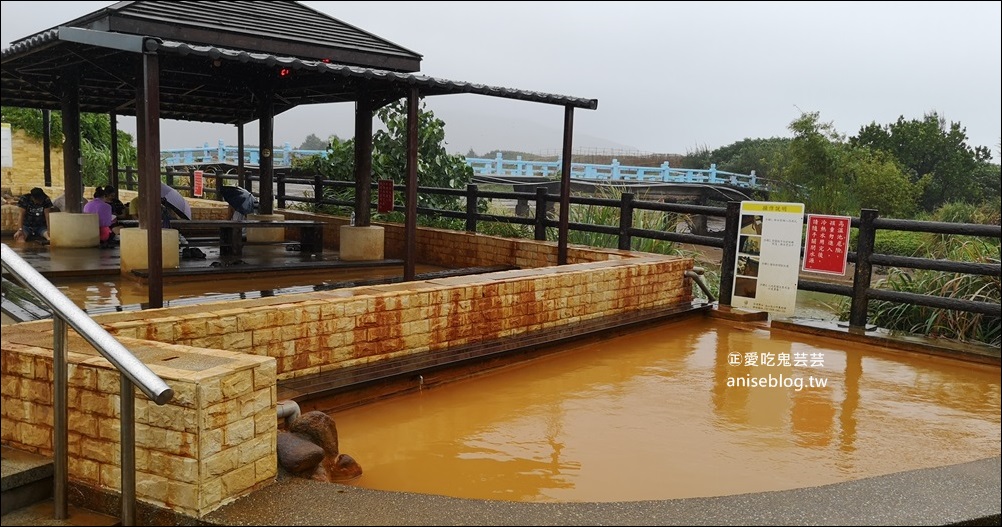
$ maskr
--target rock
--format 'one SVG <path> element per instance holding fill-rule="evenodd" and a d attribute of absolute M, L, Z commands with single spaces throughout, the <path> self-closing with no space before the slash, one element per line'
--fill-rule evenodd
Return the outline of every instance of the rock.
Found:
<path fill-rule="evenodd" d="M 309 438 L 314 444 L 319 445 L 327 456 L 333 459 L 337 457 L 339 453 L 338 437 L 335 422 L 331 417 L 321 411 L 312 411 L 303 414 L 289 426 L 289 431 Z"/>
<path fill-rule="evenodd" d="M 279 464 L 288 472 L 299 475 L 313 471 L 318 467 L 323 467 L 321 463 L 325 458 L 325 450 L 307 438 L 293 433 L 279 431 L 277 438 L 277 455 Z"/>
<path fill-rule="evenodd" d="M 323 460 L 322 464 L 326 470 L 327 475 L 330 481 L 335 482 L 342 482 L 355 479 L 362 475 L 362 469 L 358 463 L 349 455 L 345 454 L 340 454 L 334 459 L 327 457 Z"/>

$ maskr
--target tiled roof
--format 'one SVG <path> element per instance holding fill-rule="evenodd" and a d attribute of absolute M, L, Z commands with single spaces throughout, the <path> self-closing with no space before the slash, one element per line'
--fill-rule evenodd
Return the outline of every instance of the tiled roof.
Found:
<path fill-rule="evenodd" d="M 334 62 L 399 71 L 419 71 L 421 55 L 380 37 L 296 2 L 288 1 L 200 1 L 196 0 L 154 1 L 123 1 L 60 25 L 95 30 L 144 36 L 265 53 L 319 60 L 326 59 Z"/>

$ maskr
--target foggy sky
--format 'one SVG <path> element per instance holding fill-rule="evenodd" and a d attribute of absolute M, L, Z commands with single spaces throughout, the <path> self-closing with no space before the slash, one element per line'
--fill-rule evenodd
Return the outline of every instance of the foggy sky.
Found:
<path fill-rule="evenodd" d="M 966 128 L 970 146 L 987 146 L 998 160 L 1002 112 L 1002 2 L 615 2 L 306 2 L 302 3 L 423 55 L 421 73 L 447 79 L 598 99 L 599 110 L 575 110 L 574 146 L 624 149 L 681 154 L 704 147 L 712 149 L 747 138 L 789 137 L 788 124 L 803 112 L 816 112 L 844 135 L 853 135 L 868 123 L 889 124 L 901 116 L 915 120 L 932 111 Z M 469 95 L 427 97 L 428 107 L 446 122 L 448 150 L 465 154 L 471 147 L 481 153 L 496 148 L 531 151 L 557 151 L 561 146 L 563 107 Z M 2 7 L 2 46 L 111 4 L 107 2 L 3 2 Z M 276 118 L 275 141 L 298 146 L 308 134 L 353 136 L 352 104 L 330 104 L 295 109 Z M 237 131 L 231 126 L 165 121 L 161 128 L 163 148 L 191 147 L 221 139 L 235 145 Z M 257 125 L 245 126 L 248 144 L 257 141 Z M 134 118 L 120 117 L 121 129 L 134 133 Z"/>

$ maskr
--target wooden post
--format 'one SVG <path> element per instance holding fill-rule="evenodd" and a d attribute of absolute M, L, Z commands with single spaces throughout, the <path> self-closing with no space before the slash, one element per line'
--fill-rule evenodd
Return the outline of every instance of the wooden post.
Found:
<path fill-rule="evenodd" d="M 404 281 L 411 281 L 415 279 L 416 259 L 416 239 L 418 168 L 418 114 L 419 94 L 417 86 L 412 86 L 409 92 L 407 100 L 407 135 L 406 184 L 405 237 Z"/>
<path fill-rule="evenodd" d="M 80 133 L 79 82 L 78 73 L 74 68 L 64 73 L 63 80 L 63 90 L 61 104 L 62 123 L 64 140 L 63 149 L 64 174 L 65 212 L 76 213 L 82 213 L 81 202 L 83 198 Z"/>
<path fill-rule="evenodd" d="M 158 54 L 154 51 L 143 52 L 141 59 L 141 73 L 137 96 L 137 123 L 139 163 L 139 194 L 143 204 L 140 222 L 147 232 L 148 256 L 148 308 L 163 308 L 163 274 L 161 204 L 159 112 L 160 100 L 159 63 Z"/>
<path fill-rule="evenodd" d="M 274 190 L 273 186 L 274 176 L 273 146 L 274 142 L 274 123 L 273 119 L 274 109 L 272 94 L 270 93 L 263 97 L 259 106 L 260 155 L 259 164 L 259 190 L 260 214 L 269 215 L 273 213 L 274 203 Z"/>
<path fill-rule="evenodd" d="M 872 278 L 872 265 L 870 261 L 874 248 L 876 230 L 874 226 L 874 222 L 878 216 L 878 211 L 873 209 L 863 209 L 861 213 L 857 243 L 855 270 L 853 280 L 849 325 L 850 329 L 865 330 L 868 316 L 868 291 Z"/>
<path fill-rule="evenodd" d="M 572 150 L 573 124 L 573 106 L 566 106 L 565 108 L 561 173 L 560 202 L 558 237 L 558 265 L 566 265 L 568 256 L 568 241 L 570 194 L 570 181 Z"/>
<path fill-rule="evenodd" d="M 356 102 L 355 127 L 355 226 L 369 226 L 371 219 L 371 184 L 372 162 L 372 124 L 373 114 L 371 101 L 364 95 Z"/>

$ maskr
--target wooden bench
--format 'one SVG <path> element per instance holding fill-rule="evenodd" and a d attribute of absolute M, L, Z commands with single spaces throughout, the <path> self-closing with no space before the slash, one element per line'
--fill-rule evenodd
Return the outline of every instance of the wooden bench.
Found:
<path fill-rule="evenodd" d="M 245 244 L 242 234 L 243 228 L 299 228 L 299 241 L 302 253 L 311 254 L 321 254 L 323 250 L 323 222 L 304 220 L 267 221 L 205 220 L 171 220 L 170 227 L 183 232 L 195 230 L 209 230 L 218 229 L 221 255 L 240 255 Z M 119 222 L 124 226 L 134 226 L 138 222 L 128 221 Z"/>

